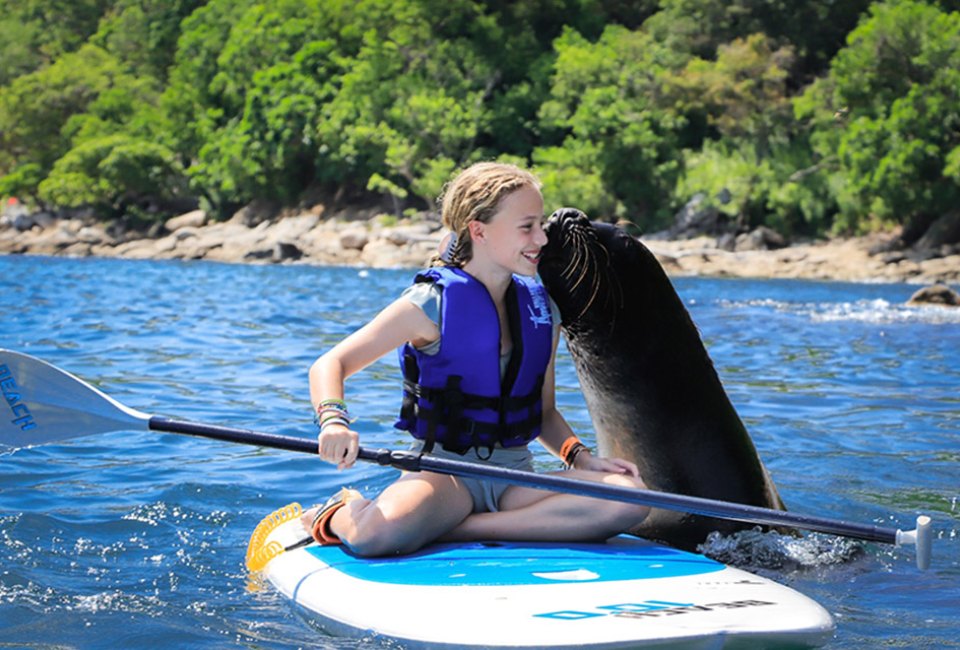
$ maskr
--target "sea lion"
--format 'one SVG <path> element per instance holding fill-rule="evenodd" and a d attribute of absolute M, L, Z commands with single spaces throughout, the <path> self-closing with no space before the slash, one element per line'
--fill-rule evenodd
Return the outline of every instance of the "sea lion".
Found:
<path fill-rule="evenodd" d="M 539 264 L 539 275 L 560 312 L 564 332 L 596 434 L 600 454 L 629 459 L 639 465 L 641 477 L 651 489 L 784 510 L 784 506 L 744 426 L 725 391 L 691 317 L 655 256 L 639 241 L 614 225 L 592 222 L 579 210 L 565 208 L 553 213 L 546 226 L 548 241 Z M 750 526 L 742 523 L 657 509 L 632 533 L 691 550 L 704 541 L 712 530 L 727 534 Z"/>

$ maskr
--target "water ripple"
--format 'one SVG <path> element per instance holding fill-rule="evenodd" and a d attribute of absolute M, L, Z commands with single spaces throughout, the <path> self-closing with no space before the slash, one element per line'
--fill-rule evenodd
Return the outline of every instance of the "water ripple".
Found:
<path fill-rule="evenodd" d="M 960 598 L 960 492 L 957 481 L 960 416 L 960 310 L 905 307 L 913 286 L 682 278 L 675 285 L 699 326 L 718 371 L 791 511 L 908 528 L 919 511 L 935 516 L 934 567 L 923 575 L 912 567 L 912 551 L 813 535 L 798 537 L 753 533 L 707 542 L 709 554 L 764 572 L 823 603 L 838 619 L 838 633 L 828 648 L 901 647 L 956 647 L 956 604 Z M 250 590 L 243 560 L 248 536 L 264 515 L 290 502 L 315 503 L 346 483 L 372 496 L 397 476 L 395 471 L 367 465 L 342 474 L 309 456 L 149 432 L 104 434 L 0 455 L 0 645 L 85 648 L 144 647 L 364 648 L 373 641 L 333 639 L 314 631 L 273 589 Z M 314 358 L 374 315 L 411 280 L 411 272 L 170 262 L 11 257 L 0 257 L 0 277 L 7 278 L 0 300 L 4 321 L 0 345 L 39 356 L 93 383 L 113 397 L 144 412 L 313 438 L 305 372 Z M 366 446 L 405 447 L 405 437 L 392 429 L 399 395 L 395 359 L 387 357 L 350 380 L 348 396 Z M 589 440 L 590 421 L 569 355 L 561 344 L 557 368 L 558 403 L 572 425 Z M 539 469 L 556 469 L 556 459 L 539 450 L 534 461 Z"/>

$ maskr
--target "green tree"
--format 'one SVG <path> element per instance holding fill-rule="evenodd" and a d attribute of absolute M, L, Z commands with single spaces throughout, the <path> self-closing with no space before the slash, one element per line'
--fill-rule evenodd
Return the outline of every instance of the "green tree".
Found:
<path fill-rule="evenodd" d="M 17 77 L 32 71 L 41 65 L 43 58 L 35 49 L 38 27 L 34 24 L 25 24 L 14 18 L 8 15 L 0 19 L 0 77 L 0 86 L 4 86 Z"/>
<path fill-rule="evenodd" d="M 209 196 L 224 197 L 230 205 L 258 196 L 288 203 L 295 202 L 300 192 L 319 175 L 320 143 L 316 140 L 315 127 L 323 104 L 331 99 L 335 91 L 329 80 L 336 68 L 331 41 L 310 41 L 289 62 L 279 63 L 255 75 L 240 117 L 222 126 L 201 148 L 189 174 L 196 185 L 203 186 Z"/>
<path fill-rule="evenodd" d="M 231 34 L 232 27 L 252 4 L 252 0 L 212 0 L 194 12 L 182 22 L 182 32 L 178 41 L 173 65 L 168 72 L 168 81 L 159 100 L 161 127 L 163 142 L 180 156 L 182 164 L 187 167 L 196 160 L 200 149 L 226 121 L 227 112 L 217 93 L 210 87 L 219 70 L 219 56 Z"/>
<path fill-rule="evenodd" d="M 685 202 L 697 194 L 705 192 L 709 204 L 728 214 L 742 229 L 767 224 L 787 233 L 810 233 L 822 227 L 830 212 L 829 206 L 814 199 L 824 188 L 797 172 L 812 166 L 808 143 L 799 132 L 793 116 L 788 80 L 794 55 L 790 47 L 773 48 L 770 40 L 765 34 L 755 34 L 719 47 L 715 61 L 695 58 L 669 82 L 690 122 L 703 122 L 709 126 L 702 143 L 694 142 L 685 152 L 685 174 L 677 188 L 677 198 Z"/>
<path fill-rule="evenodd" d="M 408 15 L 398 14 L 368 30 L 355 57 L 344 60 L 344 70 L 332 101 L 325 105 L 317 125 L 317 137 L 329 150 L 327 162 L 337 169 L 348 170 L 360 183 L 376 175 L 377 188 L 397 188 L 394 197 L 412 189 L 428 202 L 440 188 L 437 184 L 437 170 L 450 170 L 476 155 L 474 146 L 487 115 L 485 99 L 498 78 L 498 72 L 479 56 L 468 41 L 461 40 L 437 40 L 427 16 L 421 15 L 419 7 L 411 3 L 406 8 Z"/>
<path fill-rule="evenodd" d="M 181 31 L 181 22 L 197 9 L 205 4 L 206 0 L 114 0 L 113 5 L 100 21 L 97 31 L 90 39 L 91 43 L 101 46 L 127 65 L 134 73 L 164 80 L 173 61 Z"/>
<path fill-rule="evenodd" d="M 50 174 L 39 185 L 39 195 L 44 202 L 61 207 L 79 207 L 90 206 L 98 209 L 107 216 L 119 216 L 132 210 L 145 211 L 154 201 L 172 201 L 182 195 L 185 188 L 184 177 L 172 152 L 161 145 L 120 134 L 88 140 L 74 148 L 56 162 Z"/>
<path fill-rule="evenodd" d="M 697 58 L 689 62 L 683 72 L 675 77 L 672 82 L 681 92 L 683 104 L 688 111 L 703 111 L 708 122 L 723 137 L 751 144 L 760 159 L 768 156 L 774 139 L 784 132 L 792 118 L 792 109 L 788 95 L 787 80 L 794 53 L 788 46 L 773 50 L 765 34 L 754 34 L 744 39 L 736 39 L 729 44 L 719 46 L 715 62 Z"/>
<path fill-rule="evenodd" d="M 848 231 L 860 231 L 886 224 L 921 225 L 956 205 L 960 197 L 960 185 L 951 172 L 960 136 L 960 12 L 946 13 L 923 2 L 905 1 L 876 4 L 868 17 L 849 37 L 849 44 L 833 60 L 829 77 L 811 87 L 797 103 L 798 115 L 812 125 L 814 147 L 823 160 L 836 160 L 838 216 L 837 228 Z"/>
<path fill-rule="evenodd" d="M 76 52 L 65 55 L 52 65 L 15 79 L 10 85 L 0 90 L 0 174 L 7 174 L 17 165 L 35 163 L 45 170 L 49 170 L 55 161 L 69 149 L 71 142 L 70 134 L 64 130 L 70 119 L 84 113 L 102 94 L 119 87 L 141 85 L 135 79 L 126 74 L 116 60 L 100 48 L 88 44 Z"/>
<path fill-rule="evenodd" d="M 670 47 L 711 60 L 720 46 L 757 33 L 767 34 L 774 48 L 788 47 L 796 54 L 799 64 L 790 71 L 794 84 L 805 83 L 821 73 L 838 50 L 844 46 L 846 36 L 857 24 L 861 16 L 871 4 L 871 0 L 847 0 L 843 2 L 827 2 L 784 0 L 660 0 L 662 10 L 648 20 L 644 25 L 659 41 Z"/>
<path fill-rule="evenodd" d="M 534 160 L 547 181 L 547 191 L 563 196 L 566 190 L 554 185 L 554 179 L 565 182 L 578 173 L 586 176 L 581 182 L 596 203 L 579 202 L 580 207 L 599 216 L 630 219 L 645 228 L 662 226 L 672 209 L 671 198 L 680 169 L 678 133 L 686 123 L 674 109 L 673 99 L 664 93 L 665 81 L 685 64 L 686 59 L 658 43 L 647 33 L 611 25 L 596 43 L 589 42 L 573 30 L 569 30 L 555 42 L 557 60 L 551 84 L 551 95 L 540 111 L 540 125 L 547 137 L 554 139 L 559 145 L 542 147 L 534 152 Z"/>
<path fill-rule="evenodd" d="M 96 30 L 100 20 L 114 4 L 115 0 L 0 0 L 0 86 L 20 75 L 31 72 L 58 59 L 65 54 L 78 50 Z"/>

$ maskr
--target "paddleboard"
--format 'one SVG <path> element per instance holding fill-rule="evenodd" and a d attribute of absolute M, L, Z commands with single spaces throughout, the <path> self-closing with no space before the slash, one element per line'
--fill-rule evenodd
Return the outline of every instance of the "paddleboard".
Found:
<path fill-rule="evenodd" d="M 397 557 L 366 559 L 351 554 L 344 546 L 309 545 L 280 553 L 268 561 L 263 571 L 270 582 L 330 635 L 381 640 L 392 647 L 445 649 L 464 648 L 528 649 L 535 648 L 654 648 L 815 647 L 832 638 L 834 623 L 828 612 L 810 598 L 776 582 L 701 556 L 623 535 L 606 543 L 576 544 L 499 542 L 432 545 L 416 553 Z M 278 525 L 265 539 L 289 548 L 305 536 L 297 519 Z"/>

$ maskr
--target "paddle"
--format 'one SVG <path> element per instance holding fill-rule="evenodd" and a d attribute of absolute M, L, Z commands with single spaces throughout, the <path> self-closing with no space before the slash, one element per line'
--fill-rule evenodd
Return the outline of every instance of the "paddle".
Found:
<path fill-rule="evenodd" d="M 27 447 L 99 433 L 115 431 L 148 430 L 188 435 L 312 454 L 318 453 L 315 440 L 259 432 L 148 415 L 123 405 L 77 377 L 50 364 L 25 354 L 0 349 L 0 385 L 7 409 L 0 419 L 0 445 L 15 448 Z M 524 486 L 611 500 L 615 500 L 762 525 L 784 526 L 899 546 L 911 544 L 916 546 L 917 565 L 923 570 L 929 566 L 932 543 L 932 521 L 926 516 L 917 517 L 917 529 L 907 531 L 695 497 L 597 483 L 555 475 L 546 475 L 468 462 L 423 456 L 408 452 L 361 448 L 358 459 L 408 471 L 427 471 L 456 476 L 498 480 Z"/>

